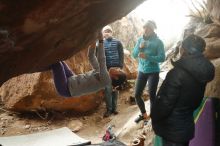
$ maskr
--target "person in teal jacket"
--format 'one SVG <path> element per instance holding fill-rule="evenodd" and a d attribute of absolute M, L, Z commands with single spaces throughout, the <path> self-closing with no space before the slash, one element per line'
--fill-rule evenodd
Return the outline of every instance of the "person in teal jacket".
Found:
<path fill-rule="evenodd" d="M 149 94 L 150 96 L 150 102 L 152 106 L 153 102 L 153 101 L 156 95 L 157 88 L 159 80 L 159 74 L 160 70 L 159 63 L 164 61 L 165 60 L 165 56 L 164 45 L 163 43 L 158 37 L 154 31 L 156 29 L 156 25 L 154 21 L 148 20 L 143 27 L 144 31 L 144 32 L 143 36 L 139 38 L 134 48 L 132 55 L 136 60 L 137 58 L 139 63 L 138 68 L 138 76 L 136 81 L 135 90 L 135 99 L 138 106 L 141 112 L 141 115 L 135 119 L 136 124 L 137 123 L 142 120 L 146 121 L 149 119 L 149 115 L 147 115 L 145 107 L 144 101 L 141 97 L 144 89 L 147 83 L 148 83 Z"/>

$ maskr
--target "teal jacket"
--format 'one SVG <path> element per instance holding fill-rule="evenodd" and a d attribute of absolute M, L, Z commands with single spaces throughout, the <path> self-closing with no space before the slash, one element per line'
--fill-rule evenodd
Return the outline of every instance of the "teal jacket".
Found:
<path fill-rule="evenodd" d="M 158 38 L 156 34 L 144 40 L 144 38 L 142 37 L 139 38 L 134 48 L 132 55 L 135 59 L 138 58 L 139 63 L 138 67 L 138 71 L 145 73 L 149 73 L 160 72 L 159 63 L 164 61 L 165 60 L 165 56 L 164 45 L 162 41 Z M 146 59 L 139 58 L 138 55 L 141 51 L 142 52 L 147 56 Z M 141 49 L 139 47 L 142 41 L 145 41 L 145 48 Z"/>

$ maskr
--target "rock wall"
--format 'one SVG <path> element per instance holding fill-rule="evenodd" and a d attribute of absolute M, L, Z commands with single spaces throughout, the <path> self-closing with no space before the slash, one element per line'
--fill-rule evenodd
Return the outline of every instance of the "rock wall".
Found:
<path fill-rule="evenodd" d="M 204 53 L 206 57 L 210 59 L 213 63 L 214 64 L 216 69 L 215 73 L 215 77 L 214 80 L 207 85 L 205 96 L 212 97 L 216 97 L 220 98 L 220 80 L 219 76 L 220 74 L 219 70 L 220 62 L 219 60 L 220 56 L 220 10 L 219 12 L 220 6 L 220 1 L 218 0 L 207 0 L 207 6 L 209 13 L 210 18 L 212 21 L 212 23 L 207 24 L 207 23 L 192 19 L 189 26 L 190 26 L 188 30 L 204 38 L 206 42 L 206 49 Z"/>
<path fill-rule="evenodd" d="M 205 53 L 206 57 L 208 57 L 210 59 L 215 59 L 220 57 L 220 25 L 219 25 L 215 23 L 211 23 L 213 24 L 208 24 L 201 28 L 197 30 L 196 34 L 197 34 L 205 39 L 206 43 L 206 48 Z"/>
<path fill-rule="evenodd" d="M 205 96 L 210 97 L 216 97 L 220 98 L 220 58 L 212 61 L 215 66 L 215 76 L 214 80 L 209 83 L 206 88 L 206 91 Z"/>
<path fill-rule="evenodd" d="M 138 37 L 140 37 L 142 34 L 143 28 L 143 24 L 142 20 L 137 18 L 133 13 L 130 13 L 130 14 L 115 22 L 111 24 L 112 28 L 113 28 L 114 34 L 115 37 L 120 39 L 122 42 L 125 48 L 131 51 L 134 47 L 137 41 Z"/>
<path fill-rule="evenodd" d="M 220 1 L 218 0 L 208 0 L 207 3 L 208 4 L 207 6 L 210 13 L 211 18 L 214 23 L 210 24 L 205 26 L 204 29 L 206 31 L 206 35 L 201 35 L 205 38 L 207 45 L 205 54 L 208 58 L 212 59 L 212 61 L 215 66 L 215 76 L 214 80 L 207 85 L 206 92 L 206 96 L 212 97 L 216 97 L 220 98 L 220 10 L 219 12 L 220 6 Z"/>
<path fill-rule="evenodd" d="M 216 23 L 220 25 L 220 10 L 219 12 L 220 6 L 220 1 L 218 0 L 207 0 L 207 7 L 210 13 L 211 19 Z"/>
<path fill-rule="evenodd" d="M 0 65 L 1 66 L 0 73 L 0 85 L 12 77 L 25 73 L 36 72 L 45 68 L 49 65 L 57 61 L 69 58 L 84 48 L 86 48 L 95 38 L 97 32 L 104 26 L 124 16 L 138 5 L 144 1 L 144 0 L 88 0 L 82 0 L 78 1 L 74 0 L 20 0 L 14 1 L 0 0 L 0 31 L 2 36 L 0 36 L 0 58 L 1 56 Z M 3 34 L 3 32 L 7 32 L 8 34 Z"/>

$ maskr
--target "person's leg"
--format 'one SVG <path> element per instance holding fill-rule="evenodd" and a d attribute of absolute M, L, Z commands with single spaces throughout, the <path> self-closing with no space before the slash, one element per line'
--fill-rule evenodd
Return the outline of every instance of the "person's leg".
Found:
<path fill-rule="evenodd" d="M 74 74 L 67 64 L 63 61 L 61 61 L 62 64 L 65 72 L 65 76 L 66 74 L 67 79 L 72 76 L 74 75 Z"/>
<path fill-rule="evenodd" d="M 113 86 L 110 85 L 106 86 L 106 87 L 104 91 L 105 96 L 104 94 L 106 106 L 107 111 L 105 112 L 104 117 L 107 117 L 111 115 L 112 111 L 112 87 Z"/>
<path fill-rule="evenodd" d="M 149 73 L 148 82 L 148 87 L 150 98 L 150 106 L 151 108 L 156 95 L 158 83 L 159 81 L 159 73 L 151 73 L 150 75 Z"/>
<path fill-rule="evenodd" d="M 141 72 L 139 72 L 138 75 L 136 82 L 135 89 L 135 99 L 138 106 L 142 114 L 145 118 L 147 118 L 146 116 L 146 112 L 144 100 L 142 98 L 143 91 L 146 85 L 148 77 L 147 74 L 145 74 Z M 139 118 L 134 121 L 137 123 L 141 120 L 143 119 L 139 119 L 142 117 Z"/>
<path fill-rule="evenodd" d="M 67 97 L 71 97 L 71 95 L 69 91 L 68 84 L 68 77 L 67 79 L 66 74 L 62 63 L 61 62 L 57 62 L 59 63 L 56 63 L 52 65 L 51 64 L 51 68 L 53 73 L 54 82 L 57 92 L 62 96 Z"/>
<path fill-rule="evenodd" d="M 112 92 L 112 111 L 114 114 L 118 114 L 117 109 L 117 100 L 119 95 L 119 91 L 117 90 L 116 90 Z"/>
<path fill-rule="evenodd" d="M 182 143 L 178 143 L 166 140 L 162 138 L 162 142 L 163 146 L 189 146 L 189 142 Z"/>

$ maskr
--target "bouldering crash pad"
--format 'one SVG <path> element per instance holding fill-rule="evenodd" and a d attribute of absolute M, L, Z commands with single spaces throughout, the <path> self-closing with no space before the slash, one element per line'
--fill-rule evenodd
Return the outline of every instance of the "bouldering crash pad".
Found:
<path fill-rule="evenodd" d="M 41 132 L 27 135 L 15 136 L 4 137 L 0 137 L 0 145 L 3 146 L 76 146 L 87 145 L 91 144 L 91 142 L 80 137 L 74 133 L 68 128 L 66 127 L 62 127 L 64 128 L 56 129 L 54 130 Z"/>

